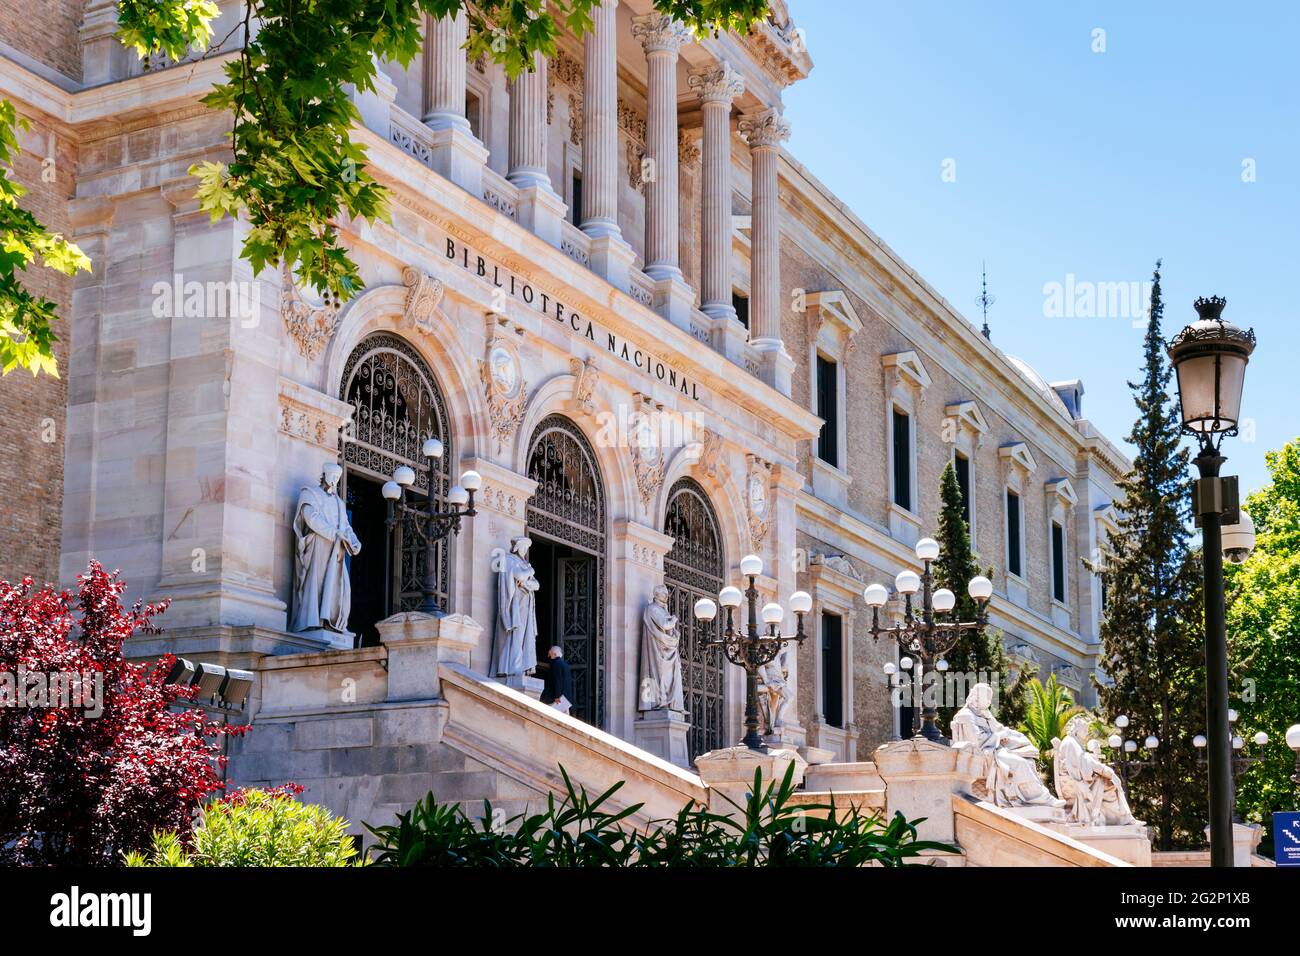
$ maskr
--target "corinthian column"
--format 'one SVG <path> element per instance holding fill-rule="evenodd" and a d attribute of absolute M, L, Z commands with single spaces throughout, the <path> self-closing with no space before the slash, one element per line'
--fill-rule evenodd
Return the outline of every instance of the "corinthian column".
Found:
<path fill-rule="evenodd" d="M 431 145 L 432 165 L 435 170 L 481 198 L 481 171 L 489 153 L 474 136 L 465 113 L 467 19 L 462 9 L 453 16 L 428 20 L 426 29 L 425 110 L 423 121 L 433 132 Z"/>
<path fill-rule="evenodd" d="M 701 310 L 724 325 L 737 318 L 732 299 L 731 264 L 732 260 L 731 165 L 730 111 L 733 102 L 744 90 L 744 80 L 727 62 L 690 75 L 687 83 L 701 98 L 703 119 L 701 236 Z"/>
<path fill-rule="evenodd" d="M 751 343 L 759 353 L 762 380 L 789 396 L 794 362 L 784 348 L 781 335 L 778 164 L 780 143 L 789 137 L 789 125 L 778 108 L 771 108 L 743 117 L 739 129 L 751 147 L 752 193 L 751 309 L 750 318 Z"/>
<path fill-rule="evenodd" d="M 617 219 L 618 200 L 617 73 L 617 0 L 603 0 L 590 11 L 594 27 L 584 35 L 584 82 L 582 164 L 583 190 L 582 228 L 592 240 L 589 260 L 593 270 L 626 291 L 629 287 L 628 271 L 634 256 L 632 249 L 622 238 Z"/>
<path fill-rule="evenodd" d="M 520 189 L 520 199 L 517 209 L 518 221 L 557 248 L 560 243 L 560 223 L 566 211 L 564 202 L 553 190 L 547 169 L 547 60 L 539 53 L 534 53 L 532 71 L 521 72 L 510 84 L 509 167 L 507 178 Z"/>
<path fill-rule="evenodd" d="M 678 51 L 691 37 L 683 25 L 664 14 L 653 13 L 632 19 L 632 35 L 640 39 L 648 60 L 647 156 L 650 162 L 645 178 L 646 240 L 645 273 L 655 280 L 654 302 L 659 313 L 678 326 L 690 330 L 690 314 L 694 304 L 694 291 L 685 283 L 679 264 L 679 222 L 677 84 Z"/>

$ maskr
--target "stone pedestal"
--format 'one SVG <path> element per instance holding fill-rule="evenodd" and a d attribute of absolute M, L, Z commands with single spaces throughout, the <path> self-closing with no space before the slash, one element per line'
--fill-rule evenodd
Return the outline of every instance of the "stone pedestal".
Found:
<path fill-rule="evenodd" d="M 886 743 L 873 752 L 873 762 L 886 786 L 887 810 L 890 817 L 898 811 L 909 820 L 925 818 L 918 826 L 918 839 L 955 843 L 955 821 L 952 805 L 952 794 L 970 792 L 971 785 L 980 775 L 979 760 L 963 745 L 945 746 L 919 738 Z"/>
<path fill-rule="evenodd" d="M 1233 823 L 1233 866 L 1239 868 L 1247 868 L 1252 866 L 1252 859 L 1262 837 L 1262 828 L 1256 824 Z M 1207 841 L 1209 840 L 1209 828 L 1207 824 L 1204 831 Z"/>
<path fill-rule="evenodd" d="M 1092 848 L 1123 860 L 1135 866 L 1152 867 L 1152 854 L 1146 826 L 1142 824 L 1119 826 L 1091 826 L 1080 824 L 1054 825 L 1048 824 L 1051 828 Z"/>
<path fill-rule="evenodd" d="M 817 765 L 823 765 L 832 763 L 836 757 L 836 753 L 828 749 L 810 745 L 797 747 L 800 754 L 810 766 Z"/>
<path fill-rule="evenodd" d="M 481 198 L 482 190 L 482 170 L 488 158 L 488 150 L 473 134 L 469 129 L 456 126 L 431 130 L 431 167 L 441 175 L 460 186 L 476 197 Z"/>
<path fill-rule="evenodd" d="M 519 188 L 519 200 L 517 204 L 517 221 L 544 241 L 559 249 L 561 238 L 561 223 L 567 211 L 567 206 L 549 185 L 544 184 L 528 185 Z"/>
<path fill-rule="evenodd" d="M 455 663 L 466 667 L 470 666 L 470 655 L 481 635 L 482 626 L 466 615 L 435 616 L 419 612 L 401 612 L 376 624 L 382 645 L 387 649 L 388 701 L 426 700 L 440 698 L 438 666 L 441 662 Z"/>
<path fill-rule="evenodd" d="M 794 766 L 793 782 L 796 786 L 803 781 L 807 765 L 795 750 L 754 751 L 742 745 L 713 751 L 698 756 L 695 763 L 697 772 L 709 790 L 709 809 L 715 812 L 733 814 L 737 812 L 732 803 L 744 806 L 747 796 L 752 790 L 756 770 L 760 771 L 763 789 L 772 783 L 780 784 L 790 765 Z"/>
<path fill-rule="evenodd" d="M 885 784 L 873 761 L 849 763 L 827 763 L 810 766 L 805 774 L 804 781 L 805 789 L 809 791 L 842 793 L 885 790 Z"/>
<path fill-rule="evenodd" d="M 317 643 L 323 648 L 334 650 L 343 649 L 352 649 L 355 645 L 355 634 L 349 631 L 339 632 L 327 628 L 321 627 L 293 633 L 304 639 Z"/>
<path fill-rule="evenodd" d="M 672 324 L 686 331 L 691 331 L 695 296 L 694 290 L 685 282 L 680 273 L 658 277 L 654 276 L 653 297 L 655 310 Z"/>
<path fill-rule="evenodd" d="M 635 745 L 654 754 L 659 757 L 683 768 L 689 767 L 687 740 L 690 722 L 683 714 L 667 709 L 641 712 L 635 722 L 633 729 L 633 741 Z"/>
<path fill-rule="evenodd" d="M 494 679 L 506 686 L 525 694 L 535 700 L 540 700 L 545 685 L 542 679 L 526 675 L 505 675 Z"/>
<path fill-rule="evenodd" d="M 635 257 L 635 252 L 629 244 L 618 235 L 595 235 L 590 240 L 588 260 L 591 270 L 614 286 L 625 292 L 630 289 L 630 270 Z"/>

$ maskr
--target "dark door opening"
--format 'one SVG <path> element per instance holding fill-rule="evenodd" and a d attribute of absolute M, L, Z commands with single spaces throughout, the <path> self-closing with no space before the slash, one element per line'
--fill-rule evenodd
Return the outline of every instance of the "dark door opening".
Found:
<path fill-rule="evenodd" d="M 351 605 L 348 627 L 356 636 L 356 646 L 378 646 L 379 640 L 375 624 L 387 615 L 388 562 L 384 561 L 386 505 L 381 493 L 381 483 L 350 471 L 347 477 L 346 500 L 349 521 L 362 545 L 361 553 L 347 558 L 351 587 Z"/>
<path fill-rule="evenodd" d="M 590 723 L 596 723 L 596 603 L 595 596 L 597 561 L 594 556 L 570 546 L 530 534 L 533 542 L 529 556 L 540 586 L 537 596 L 537 656 L 540 676 L 544 676 L 550 647 L 560 645 L 572 671 L 575 697 L 570 714 Z"/>

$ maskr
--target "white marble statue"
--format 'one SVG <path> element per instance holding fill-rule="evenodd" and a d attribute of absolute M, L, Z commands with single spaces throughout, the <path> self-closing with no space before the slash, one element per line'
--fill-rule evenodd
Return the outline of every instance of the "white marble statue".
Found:
<path fill-rule="evenodd" d="M 536 608 L 536 594 L 540 586 L 532 566 L 526 559 L 532 542 L 526 537 L 512 538 L 510 554 L 500 555 L 497 571 L 498 612 L 492 661 L 492 673 L 497 676 L 512 676 L 531 675 L 537 666 L 536 649 L 537 631 Z"/>
<path fill-rule="evenodd" d="M 1121 781 L 1115 771 L 1088 749 L 1088 719 L 1081 715 L 1069 720 L 1065 739 L 1054 742 L 1054 772 L 1057 795 L 1066 801 L 1066 813 L 1071 822 L 1093 826 L 1137 825 L 1127 802 Z"/>
<path fill-rule="evenodd" d="M 1063 802 L 1053 797 L 1044 784 L 1037 769 L 1038 750 L 1024 734 L 1001 725 L 991 713 L 993 694 L 991 686 L 985 683 L 978 683 L 972 687 L 964 706 L 952 718 L 951 732 L 954 743 L 967 743 L 985 758 L 985 785 L 993 802 L 1002 807 L 1030 806 L 1063 807 Z"/>
<path fill-rule="evenodd" d="M 670 710 L 684 712 L 679 621 L 669 608 L 670 593 L 667 587 L 659 585 L 654 588 L 652 599 L 644 609 L 640 653 L 640 691 L 638 705 L 638 711 Z"/>
<path fill-rule="evenodd" d="M 768 735 L 774 734 L 784 726 L 789 703 L 788 670 L 786 663 L 786 655 L 783 651 L 778 657 L 761 666 L 758 673 L 758 687 L 760 706 L 766 725 L 766 731 Z"/>
<path fill-rule="evenodd" d="M 315 487 L 304 487 L 300 493 L 292 525 L 296 538 L 296 556 L 292 619 L 290 625 L 291 631 L 308 631 L 322 628 L 346 634 L 351 601 L 350 583 L 345 556 L 359 554 L 361 544 L 349 523 L 344 503 L 336 492 L 343 473 L 342 467 L 335 461 L 325 463 L 320 484 Z"/>

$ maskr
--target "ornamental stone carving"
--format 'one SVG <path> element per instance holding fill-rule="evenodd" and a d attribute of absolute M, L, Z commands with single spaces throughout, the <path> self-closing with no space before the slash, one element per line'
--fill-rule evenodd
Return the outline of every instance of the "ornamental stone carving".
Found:
<path fill-rule="evenodd" d="M 629 419 L 628 435 L 635 476 L 641 501 L 644 507 L 648 509 L 663 483 L 665 464 L 655 424 L 656 416 L 660 410 L 647 397 L 639 394 L 633 395 L 638 408 Z"/>
<path fill-rule="evenodd" d="M 1089 749 L 1088 731 L 1089 719 L 1083 715 L 1077 715 L 1068 722 L 1064 740 L 1054 740 L 1054 780 L 1058 796 L 1066 802 L 1066 818 L 1074 823 L 1090 826 L 1136 826 L 1140 823 L 1133 817 L 1119 775 Z"/>
<path fill-rule="evenodd" d="M 341 300 L 337 295 L 327 291 L 321 304 L 313 305 L 303 300 L 292 271 L 286 263 L 281 265 L 281 294 L 280 309 L 282 322 L 299 349 L 300 354 L 310 361 L 318 357 L 332 338 L 340 323 Z"/>
<path fill-rule="evenodd" d="M 656 12 L 634 17 L 632 21 L 632 35 L 642 42 L 643 48 L 647 54 L 663 52 L 676 54 L 691 38 L 690 31 L 680 22 L 665 14 Z"/>
<path fill-rule="evenodd" d="M 790 136 L 790 125 L 778 108 L 772 108 L 742 117 L 739 124 L 739 130 L 752 149 L 775 148 Z"/>
<path fill-rule="evenodd" d="M 750 535 L 755 550 L 761 548 L 770 528 L 772 515 L 771 494 L 771 464 L 754 455 L 750 454 L 746 456 L 748 465 L 745 489 Z"/>
<path fill-rule="evenodd" d="M 964 705 L 951 720 L 952 742 L 968 746 L 983 762 L 982 790 L 984 796 L 999 807 L 1022 807 L 1033 806 L 1060 809 L 1065 803 L 1051 795 L 1041 780 L 1037 767 L 1038 751 L 1025 735 L 999 723 L 991 712 L 993 693 L 990 684 L 978 683 L 971 689 Z M 977 785 L 976 793 L 981 796 L 981 788 Z"/>
<path fill-rule="evenodd" d="M 481 379 L 487 400 L 491 433 L 499 446 L 503 447 L 512 440 L 524 418 L 527 401 L 527 386 L 516 344 L 508 334 L 509 322 L 490 312 L 487 319 L 488 331 L 485 358 L 479 361 Z M 522 330 L 516 326 L 513 330 L 515 337 L 522 335 Z"/>
<path fill-rule="evenodd" d="M 744 78 L 728 63 L 724 62 L 716 66 L 689 75 L 687 81 L 689 89 L 694 90 L 704 103 L 717 102 L 730 106 L 734 99 L 744 92 Z"/>
<path fill-rule="evenodd" d="M 575 357 L 570 359 L 570 366 L 575 379 L 573 394 L 573 405 L 575 412 L 589 416 L 595 416 L 595 407 L 593 397 L 594 390 L 599 378 L 599 372 L 592 357 L 587 357 L 584 361 Z"/>
<path fill-rule="evenodd" d="M 708 428 L 703 428 L 701 434 L 699 461 L 699 466 L 704 475 L 711 478 L 716 478 L 721 464 L 721 458 L 723 447 L 723 442 L 720 434 Z"/>
<path fill-rule="evenodd" d="M 443 282 L 428 275 L 416 268 L 408 266 L 403 269 L 402 280 L 407 289 L 404 307 L 404 324 L 408 327 L 412 327 L 425 334 L 433 334 L 433 318 L 443 297 L 445 289 Z"/>

